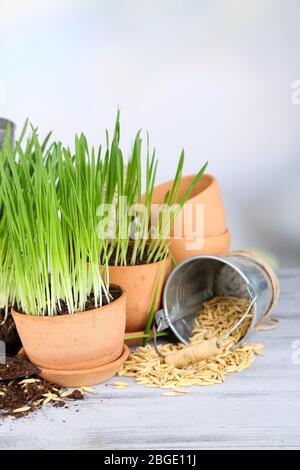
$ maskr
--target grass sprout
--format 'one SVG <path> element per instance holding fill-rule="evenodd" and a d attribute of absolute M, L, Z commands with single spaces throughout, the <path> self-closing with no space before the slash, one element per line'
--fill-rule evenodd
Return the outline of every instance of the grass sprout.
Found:
<path fill-rule="evenodd" d="M 144 147 L 141 130 L 136 133 L 129 155 L 126 161 L 120 146 L 120 111 L 118 111 L 112 138 L 106 133 L 105 147 L 90 147 L 84 134 L 77 135 L 72 149 L 52 140 L 51 132 L 41 141 L 37 130 L 27 120 L 15 147 L 11 146 L 11 130 L 8 126 L 0 156 L 0 308 L 7 308 L 8 304 L 15 304 L 18 310 L 28 314 L 42 316 L 85 311 L 87 303 L 96 308 L 112 300 L 109 284 L 109 265 L 122 266 L 163 261 L 169 256 L 169 234 L 176 218 L 206 169 L 207 162 L 196 175 L 182 198 L 178 199 L 185 158 L 183 150 L 180 156 L 172 187 L 166 195 L 163 208 L 154 227 L 151 218 L 158 166 L 155 150 L 151 150 L 148 134 Z M 149 335 L 154 312 L 154 299 L 145 335 Z M 168 218 L 168 208 L 176 203 L 176 207 Z"/>

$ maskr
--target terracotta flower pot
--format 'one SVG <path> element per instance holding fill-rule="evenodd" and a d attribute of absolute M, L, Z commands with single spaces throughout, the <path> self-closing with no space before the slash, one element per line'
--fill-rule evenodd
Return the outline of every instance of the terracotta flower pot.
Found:
<path fill-rule="evenodd" d="M 22 314 L 12 310 L 12 314 L 26 354 L 30 361 L 42 369 L 70 371 L 93 369 L 115 361 L 122 355 L 124 339 L 126 314 L 126 294 L 122 293 L 118 299 L 105 306 L 87 311 L 74 314 L 68 314 L 50 317 L 40 317 Z"/>
<path fill-rule="evenodd" d="M 204 243 L 202 248 L 193 248 L 195 249 L 187 248 L 191 241 L 184 238 L 182 239 L 176 239 L 172 237 L 171 240 L 170 249 L 174 257 L 178 263 L 188 258 L 193 256 L 197 256 L 206 254 L 219 256 L 226 255 L 229 251 L 231 241 L 231 237 L 230 233 L 227 229 L 224 233 L 218 236 L 206 237 L 204 239 Z"/>
<path fill-rule="evenodd" d="M 11 127 L 11 144 L 13 147 L 14 143 L 14 135 L 16 127 L 14 123 L 12 121 L 2 118 L 0 118 L 0 149 L 2 148 L 5 136 L 6 130 L 9 124 Z"/>
<path fill-rule="evenodd" d="M 127 302 L 126 303 L 126 333 L 144 331 L 152 303 L 157 281 L 160 275 L 159 287 L 156 304 L 156 309 L 160 307 L 162 291 L 165 281 L 171 270 L 171 261 L 169 257 L 167 260 L 155 263 L 130 266 L 109 266 L 110 282 L 121 286 L 126 293 Z"/>
<path fill-rule="evenodd" d="M 188 212 L 185 208 L 179 216 L 182 221 L 183 232 L 178 234 L 171 230 L 170 249 L 172 254 L 178 263 L 179 262 L 189 257 L 202 254 L 221 255 L 228 253 L 230 247 L 231 237 L 226 225 L 225 214 L 220 188 L 215 177 L 205 173 L 192 191 L 190 197 L 184 206 L 191 205 Z M 195 247 L 187 246 L 197 239 L 196 230 L 196 208 L 198 204 L 202 204 L 204 208 L 203 232 L 197 235 L 204 238 L 202 247 Z M 166 194 L 172 187 L 173 181 L 171 180 L 156 187 L 153 194 L 153 204 L 162 204 Z M 181 199 L 193 180 L 194 175 L 190 175 L 182 178 L 178 195 L 178 201 Z M 152 224 L 157 222 L 155 215 L 152 219 Z"/>
<path fill-rule="evenodd" d="M 125 344 L 130 347 L 137 346 L 141 346 L 143 342 L 143 338 L 144 330 L 141 330 L 141 331 L 129 332 L 128 331 L 125 335 Z M 131 337 L 134 336 L 138 336 L 134 338 Z"/>
<path fill-rule="evenodd" d="M 204 237 L 218 236 L 222 234 L 226 231 L 226 226 L 225 213 L 219 185 L 215 177 L 211 175 L 206 174 L 203 175 L 198 183 L 192 191 L 190 197 L 186 203 L 192 205 L 192 216 L 195 221 L 195 210 L 196 204 L 204 204 Z M 174 180 L 170 180 L 155 187 L 152 200 L 153 204 L 162 204 L 166 194 L 171 188 Z M 178 195 L 178 201 L 180 201 L 190 185 L 195 175 L 190 175 L 182 178 Z"/>

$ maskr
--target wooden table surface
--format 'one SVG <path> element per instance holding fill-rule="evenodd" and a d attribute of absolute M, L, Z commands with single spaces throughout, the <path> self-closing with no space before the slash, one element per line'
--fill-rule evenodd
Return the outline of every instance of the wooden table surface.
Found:
<path fill-rule="evenodd" d="M 300 449 L 300 269 L 294 270 L 280 270 L 279 275 L 281 283 L 281 298 L 274 315 L 281 320 L 279 329 L 255 333 L 255 341 L 266 344 L 264 357 L 259 357 L 251 368 L 238 374 L 229 374 L 225 383 L 211 387 L 190 387 L 191 394 L 178 397 L 164 397 L 161 390 L 136 385 L 133 380 L 127 379 L 130 385 L 126 390 L 116 390 L 107 383 L 96 387 L 97 395 L 89 395 L 85 401 L 72 403 L 67 410 L 45 406 L 35 414 L 21 419 L 5 418 L 0 423 L 0 449 L 227 449 L 252 448 L 269 449 Z"/>

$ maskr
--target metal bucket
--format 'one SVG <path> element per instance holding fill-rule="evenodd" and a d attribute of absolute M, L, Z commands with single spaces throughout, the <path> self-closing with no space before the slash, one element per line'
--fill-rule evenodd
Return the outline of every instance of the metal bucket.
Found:
<path fill-rule="evenodd" d="M 163 309 L 157 312 L 155 319 L 158 332 L 170 328 L 179 340 L 184 344 L 188 344 L 193 332 L 195 319 L 199 314 L 203 302 L 217 296 L 249 297 L 249 303 L 253 301 L 253 318 L 247 334 L 240 340 L 239 344 L 243 342 L 253 330 L 271 310 L 278 300 L 279 286 L 276 276 L 268 265 L 257 257 L 246 252 L 237 252 L 225 257 L 221 257 L 205 255 L 192 257 L 182 262 L 173 270 L 166 283 L 163 295 Z"/>
<path fill-rule="evenodd" d="M 0 118 L 0 149 L 2 148 L 6 131 L 8 125 L 10 124 L 11 128 L 11 146 L 14 146 L 14 139 L 15 125 L 13 122 L 6 119 Z"/>

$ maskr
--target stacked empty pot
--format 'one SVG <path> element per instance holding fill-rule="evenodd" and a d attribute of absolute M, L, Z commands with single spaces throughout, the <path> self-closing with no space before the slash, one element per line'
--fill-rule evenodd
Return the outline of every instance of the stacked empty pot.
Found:
<path fill-rule="evenodd" d="M 0 118 L 0 149 L 2 148 L 6 131 L 9 125 L 11 129 L 11 142 L 12 146 L 14 144 L 14 140 L 15 124 L 12 122 L 6 119 L 2 118 Z"/>
<path fill-rule="evenodd" d="M 189 208 L 188 210 L 183 209 L 181 215 L 181 225 L 183 228 L 183 233 L 180 237 L 171 230 L 170 244 L 171 252 L 177 263 L 178 263 L 190 257 L 204 254 L 217 255 L 224 255 L 228 253 L 230 246 L 231 238 L 229 230 L 227 228 L 224 209 L 219 184 L 214 176 L 206 174 L 200 180 L 191 193 L 190 197 L 186 203 Z M 156 187 L 153 196 L 153 204 L 163 204 L 165 196 L 172 186 L 172 181 L 168 181 Z M 177 200 L 180 200 L 191 183 L 195 175 L 191 175 L 182 178 Z M 201 223 L 196 222 L 200 212 L 202 215 Z"/>

